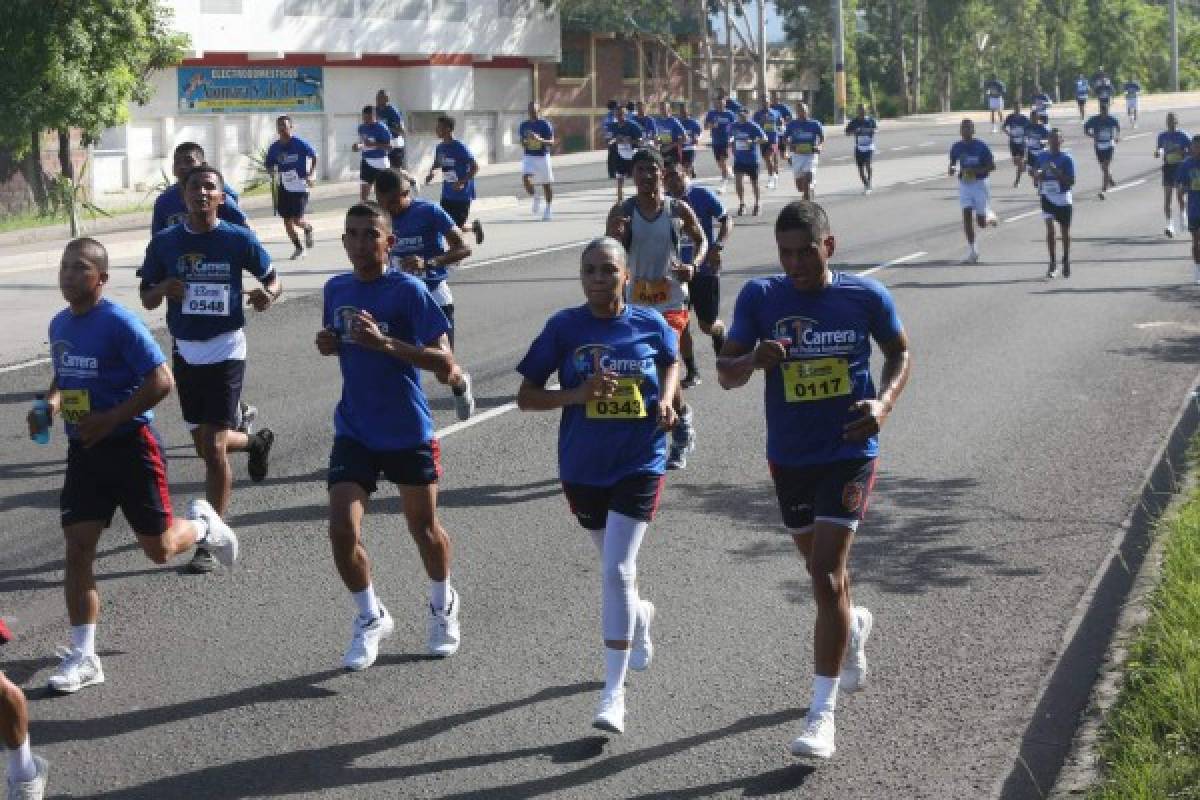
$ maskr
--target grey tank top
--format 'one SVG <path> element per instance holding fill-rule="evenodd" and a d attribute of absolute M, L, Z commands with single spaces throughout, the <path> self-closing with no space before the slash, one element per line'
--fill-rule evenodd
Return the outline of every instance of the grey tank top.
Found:
<path fill-rule="evenodd" d="M 628 291 L 628 303 L 663 311 L 686 309 L 688 296 L 686 284 L 680 283 L 671 270 L 672 262 L 679 259 L 680 224 L 674 199 L 666 196 L 661 212 L 651 220 L 645 217 L 634 199 L 627 201 L 631 223 L 630 244 L 628 248 L 628 264 L 631 276 Z"/>

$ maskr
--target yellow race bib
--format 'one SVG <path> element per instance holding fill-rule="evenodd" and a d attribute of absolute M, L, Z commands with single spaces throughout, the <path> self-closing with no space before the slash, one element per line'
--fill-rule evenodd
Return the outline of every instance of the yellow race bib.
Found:
<path fill-rule="evenodd" d="M 62 389 L 60 393 L 60 415 L 66 423 L 77 424 L 87 415 L 91 412 L 90 399 L 90 392 L 86 389 Z"/>
<path fill-rule="evenodd" d="M 658 138 L 661 144 L 665 145 L 673 143 L 673 134 L 669 131 L 663 131 L 658 134 Z"/>
<path fill-rule="evenodd" d="M 781 364 L 786 401 L 791 403 L 816 401 L 850 394 L 851 388 L 847 359 L 831 357 L 817 359 L 785 362 Z"/>
<path fill-rule="evenodd" d="M 1183 153 L 1176 151 L 1168 151 L 1165 156 L 1165 163 L 1170 164 L 1177 164 L 1182 162 L 1183 158 Z"/>
<path fill-rule="evenodd" d="M 813 151 L 813 145 L 810 143 L 802 143 L 796 142 L 793 149 L 794 153 L 804 155 L 811 154 Z"/>
<path fill-rule="evenodd" d="M 666 303 L 670 296 L 671 288 L 669 279 L 664 277 L 656 280 L 639 279 L 634 282 L 631 298 L 631 302 L 638 305 L 654 306 Z"/>
<path fill-rule="evenodd" d="M 588 401 L 586 408 L 587 419 L 603 419 L 620 420 L 641 419 L 648 416 L 640 389 L 640 377 L 623 377 L 618 379 L 618 384 L 612 398 L 594 398 Z"/>
<path fill-rule="evenodd" d="M 965 182 L 972 182 L 976 180 L 976 171 L 973 169 L 962 169 L 960 173 L 961 180 Z"/>
<path fill-rule="evenodd" d="M 535 151 L 543 149 L 543 143 L 531 136 L 527 136 L 525 140 L 525 145 L 526 149 Z"/>

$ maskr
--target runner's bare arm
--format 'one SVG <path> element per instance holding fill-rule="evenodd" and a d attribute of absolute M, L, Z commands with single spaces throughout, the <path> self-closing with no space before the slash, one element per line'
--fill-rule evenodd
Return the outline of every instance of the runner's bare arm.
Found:
<path fill-rule="evenodd" d="M 887 419 L 906 384 L 910 373 L 911 361 L 906 333 L 902 333 L 892 341 L 878 343 L 885 358 L 881 376 L 882 388 L 876 399 L 865 399 L 858 402 L 852 408 L 862 416 L 844 426 L 844 436 L 847 440 L 861 442 L 878 433 Z"/>
<path fill-rule="evenodd" d="M 787 354 L 782 343 L 774 340 L 762 340 L 753 348 L 731 339 L 727 339 L 717 360 L 718 381 L 722 388 L 729 389 L 738 388 L 746 384 L 755 370 L 761 368 L 765 370 L 773 368 L 783 361 Z"/>
<path fill-rule="evenodd" d="M 117 426 L 151 409 L 167 397 L 174 385 L 173 375 L 167 364 L 162 363 L 144 375 L 141 386 L 126 400 L 115 407 L 102 411 L 88 413 L 75 426 L 84 447 L 90 447 L 109 435 Z"/>
<path fill-rule="evenodd" d="M 441 266 L 446 266 L 460 262 L 471 255 L 472 249 L 467 243 L 460 228 L 455 227 L 445 234 L 448 247 L 447 252 L 431 259 Z"/>

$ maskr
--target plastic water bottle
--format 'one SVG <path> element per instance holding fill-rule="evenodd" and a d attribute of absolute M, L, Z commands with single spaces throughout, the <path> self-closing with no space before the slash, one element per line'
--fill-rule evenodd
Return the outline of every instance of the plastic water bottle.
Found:
<path fill-rule="evenodd" d="M 39 428 L 36 433 L 31 434 L 31 439 L 36 443 L 42 445 L 47 445 L 50 441 L 51 436 L 50 429 L 51 419 L 49 405 L 42 394 L 37 394 L 33 406 L 33 410 L 37 417 Z"/>

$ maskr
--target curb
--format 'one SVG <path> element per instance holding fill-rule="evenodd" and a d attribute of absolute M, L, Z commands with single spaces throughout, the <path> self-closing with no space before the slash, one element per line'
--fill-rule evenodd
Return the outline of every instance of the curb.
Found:
<path fill-rule="evenodd" d="M 1096 747 L 1104 716 L 1116 700 L 1123 676 L 1121 668 L 1127 655 L 1127 646 L 1146 616 L 1145 603 L 1156 582 L 1161 545 L 1156 543 L 1155 526 L 1182 487 L 1189 441 L 1200 426 L 1200 378 L 1188 390 L 1168 436 L 1149 466 L 1142 488 L 1095 575 L 1079 601 L 1063 635 L 1059 658 L 1043 679 L 1030 708 L 1029 723 L 1013 757 L 1009 773 L 999 779 L 991 796 L 1006 800 L 1077 798 L 1088 791 L 1099 778 Z"/>

